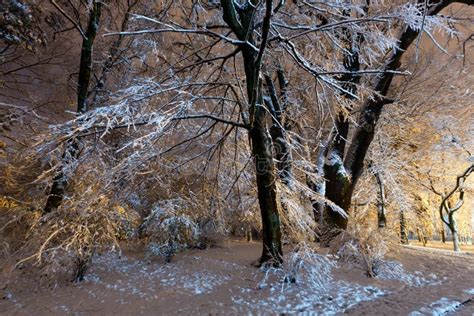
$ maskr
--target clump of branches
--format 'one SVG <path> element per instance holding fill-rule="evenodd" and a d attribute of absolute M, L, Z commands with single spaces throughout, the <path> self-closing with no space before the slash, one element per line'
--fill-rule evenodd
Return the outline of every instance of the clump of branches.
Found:
<path fill-rule="evenodd" d="M 262 288 L 266 286 L 272 276 L 276 276 L 281 282 L 283 288 L 284 290 L 285 284 L 291 283 L 304 285 L 313 291 L 318 292 L 323 292 L 327 290 L 331 284 L 332 280 L 332 276 L 331 272 L 335 265 L 336 262 L 323 255 L 317 253 L 316 250 L 306 243 L 302 242 L 296 246 L 294 250 L 285 257 L 284 263 L 281 268 L 265 267 L 266 270 L 264 278 L 260 283 L 259 287 Z"/>
<path fill-rule="evenodd" d="M 390 241 L 393 236 L 389 236 L 382 231 L 370 229 L 355 229 L 351 232 L 346 232 L 340 235 L 331 245 L 331 252 L 335 254 L 340 264 L 345 267 L 362 269 L 367 276 L 372 278 L 378 276 L 383 272 L 383 268 L 387 263 L 384 258 L 390 247 Z"/>
<path fill-rule="evenodd" d="M 11 210 L 14 214 L 13 218 L 1 227 L 3 235 L 8 235 L 21 229 L 25 232 L 21 239 L 23 241 L 16 251 L 11 255 L 10 260 L 14 262 L 13 268 L 21 268 L 27 266 L 34 267 L 41 271 L 41 277 L 50 280 L 56 278 L 60 272 L 72 275 L 72 281 L 82 281 L 91 263 L 93 255 L 100 252 L 117 250 L 119 246 L 119 240 L 124 223 L 127 219 L 112 211 L 113 206 L 110 200 L 103 195 L 92 199 L 87 198 L 98 188 L 92 186 L 74 196 L 55 211 L 44 215 L 24 208 L 17 207 Z"/>
<path fill-rule="evenodd" d="M 166 262 L 170 262 L 173 256 L 176 252 L 187 248 L 196 245 L 200 234 L 198 226 L 190 217 L 186 215 L 186 211 L 187 207 L 183 200 L 177 199 L 172 199 L 159 202 L 145 219 L 140 228 L 141 235 L 148 238 L 149 243 L 148 247 L 151 254 L 160 256 L 165 258 Z"/>

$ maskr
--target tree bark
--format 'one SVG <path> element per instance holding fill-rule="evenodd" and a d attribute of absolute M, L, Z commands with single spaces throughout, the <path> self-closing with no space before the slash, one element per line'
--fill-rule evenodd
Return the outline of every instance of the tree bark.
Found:
<path fill-rule="evenodd" d="M 351 188 L 351 182 L 350 177 L 346 172 L 341 158 L 334 150 L 330 154 L 324 167 L 324 173 L 326 180 L 326 198 L 330 200 L 347 212 L 350 207 L 352 192 L 348 192 Z M 326 227 L 324 229 L 329 238 L 333 237 L 338 234 L 338 231 L 347 229 L 348 217 L 346 217 L 334 210 L 328 205 L 325 212 L 325 220 L 324 222 Z"/>
<path fill-rule="evenodd" d="M 454 213 L 450 213 L 449 216 L 449 227 L 452 235 L 453 243 L 453 249 L 455 252 L 459 252 L 461 251 L 459 239 L 457 224 L 456 220 L 454 216 Z"/>
<path fill-rule="evenodd" d="M 83 38 L 80 64 L 78 81 L 77 100 L 77 112 L 82 114 L 88 111 L 87 97 L 91 78 L 92 66 L 93 44 L 99 28 L 102 3 L 101 1 L 94 1 L 91 11 L 89 13 L 89 21 L 87 30 L 85 34 L 87 38 Z"/>
<path fill-rule="evenodd" d="M 458 233 L 456 229 L 455 228 L 452 232 L 453 240 L 453 248 L 455 252 L 460 252 L 461 250 L 460 246 Z"/>
<path fill-rule="evenodd" d="M 279 211 L 275 181 L 274 165 L 273 163 L 271 138 L 265 126 L 265 116 L 263 112 L 256 115 L 254 126 L 250 132 L 250 136 L 252 141 L 252 149 L 255 161 L 256 169 L 256 175 L 259 205 L 260 206 L 263 231 L 263 248 L 260 263 L 270 262 L 275 265 L 279 265 L 282 261 L 282 250 Z M 264 112 L 263 108 L 257 111 Z"/>
<path fill-rule="evenodd" d="M 378 228 L 382 228 L 386 227 L 386 223 L 385 206 L 386 203 L 385 198 L 385 188 L 383 180 L 379 172 L 376 172 L 375 175 L 379 188 L 379 198 L 377 202 L 377 206 L 378 212 L 377 211 L 378 223 Z"/>

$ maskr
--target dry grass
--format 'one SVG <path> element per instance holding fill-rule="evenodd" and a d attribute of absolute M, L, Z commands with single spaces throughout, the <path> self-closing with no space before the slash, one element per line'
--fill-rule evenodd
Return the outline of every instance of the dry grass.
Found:
<path fill-rule="evenodd" d="M 93 253 L 118 249 L 118 241 L 127 229 L 124 223 L 130 224 L 127 218 L 112 210 L 109 200 L 104 197 L 99 198 L 94 201 L 86 200 L 76 196 L 73 203 L 67 200 L 58 210 L 41 216 L 39 211 L 33 212 L 18 207 L 4 211 L 3 220 L 10 219 L 2 225 L 1 235 L 8 240 L 9 263 L 14 262 L 13 268 L 29 266 L 35 267 L 40 270 L 43 277 L 52 278 L 60 270 L 71 274 L 73 282 L 82 280 L 90 264 Z"/>

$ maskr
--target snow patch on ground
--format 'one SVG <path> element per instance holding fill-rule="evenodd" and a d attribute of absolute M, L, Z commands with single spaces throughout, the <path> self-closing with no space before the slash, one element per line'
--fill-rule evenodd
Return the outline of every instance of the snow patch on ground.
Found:
<path fill-rule="evenodd" d="M 161 284 L 167 287 L 180 288 L 188 291 L 188 292 L 196 295 L 211 292 L 214 288 L 224 284 L 225 283 L 230 280 L 230 277 L 224 276 L 217 276 L 212 274 L 208 272 L 195 272 L 191 274 L 187 274 L 183 275 L 178 271 L 167 274 L 172 278 L 167 278 L 160 280 Z"/>
<path fill-rule="evenodd" d="M 468 295 L 469 294 L 474 295 L 474 288 L 470 289 L 469 289 L 465 291 Z"/>
<path fill-rule="evenodd" d="M 429 315 L 436 316 L 440 315 L 444 315 L 451 312 L 455 312 L 462 304 L 461 302 L 443 297 L 437 301 L 431 303 L 428 307 L 424 307 L 417 311 L 410 313 L 410 316 Z"/>
<path fill-rule="evenodd" d="M 13 294 L 9 292 L 8 292 L 2 297 L 0 297 L 0 299 L 4 300 L 8 300 L 9 301 L 15 305 L 15 307 L 20 308 L 20 309 L 23 308 L 23 304 L 19 303 Z"/>
<path fill-rule="evenodd" d="M 258 284 L 255 290 L 241 289 L 239 294 L 232 296 L 232 300 L 235 306 L 239 306 L 242 312 L 257 314 L 270 312 L 277 314 L 308 312 L 329 315 L 343 312 L 349 308 L 365 301 L 373 300 L 387 293 L 374 286 L 363 286 L 358 284 L 334 280 L 332 270 L 337 267 L 336 263 L 332 258 L 319 254 L 311 249 L 301 245 L 299 250 L 286 256 L 283 267 L 279 269 L 270 268 L 265 271 L 264 278 Z"/>
<path fill-rule="evenodd" d="M 406 271 L 401 263 L 394 261 L 387 261 L 382 264 L 381 270 L 377 278 L 383 280 L 398 280 L 410 286 L 416 287 L 429 286 L 439 285 L 442 283 L 443 279 L 438 278 L 437 274 L 432 273 L 425 275 L 419 271 L 415 271 L 414 273 L 410 273 Z M 446 277 L 443 278 L 446 279 Z"/>
<path fill-rule="evenodd" d="M 80 284 L 77 286 L 82 287 L 94 297 L 99 299 L 100 293 L 89 291 L 86 284 L 90 282 L 103 285 L 106 290 L 114 291 L 148 300 L 156 299 L 158 294 L 164 289 L 171 288 L 184 294 L 193 295 L 197 295 L 211 292 L 215 288 L 229 281 L 231 277 L 223 276 L 218 276 L 206 271 L 197 271 L 186 269 L 174 264 L 163 264 L 136 260 L 110 253 L 95 257 L 94 260 L 94 269 L 87 275 L 84 285 Z M 100 276 L 111 272 L 124 276 L 113 281 L 109 281 Z M 125 304 L 125 301 L 120 303 Z M 197 257 L 196 260 L 201 259 Z"/>
<path fill-rule="evenodd" d="M 245 289 L 241 289 L 241 294 L 233 297 L 232 300 L 236 306 L 240 306 L 245 310 L 255 314 L 264 313 L 270 311 L 277 314 L 285 313 L 314 312 L 321 314 L 329 315 L 343 312 L 349 308 L 356 305 L 361 302 L 375 299 L 386 294 L 381 290 L 372 286 L 363 286 L 340 281 L 334 283 L 323 293 L 315 292 L 304 285 L 294 284 L 287 286 L 283 291 L 281 285 L 277 283 L 273 283 L 269 290 L 272 293 L 262 293 L 263 295 L 254 292 L 250 293 Z"/>

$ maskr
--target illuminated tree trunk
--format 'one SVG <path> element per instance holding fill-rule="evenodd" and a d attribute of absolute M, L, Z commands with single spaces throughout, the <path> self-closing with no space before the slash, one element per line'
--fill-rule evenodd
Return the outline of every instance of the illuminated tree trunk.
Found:
<path fill-rule="evenodd" d="M 457 222 L 454 216 L 455 212 L 449 212 L 448 219 L 449 224 L 448 226 L 450 230 L 452 237 L 453 245 L 453 249 L 456 253 L 461 251 L 459 239 Z M 450 210 L 451 208 L 452 210 L 452 204 L 448 200 L 447 204 Z"/>

